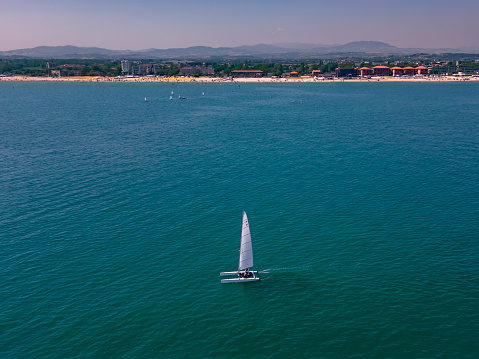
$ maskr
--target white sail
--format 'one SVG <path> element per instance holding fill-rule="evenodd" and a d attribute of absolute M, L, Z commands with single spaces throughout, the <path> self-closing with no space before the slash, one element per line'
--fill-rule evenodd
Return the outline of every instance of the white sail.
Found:
<path fill-rule="evenodd" d="M 249 224 L 246 213 L 243 211 L 243 222 L 242 229 L 241 242 L 239 262 L 239 266 L 238 270 L 242 270 L 253 267 L 253 255 L 251 237 L 250 231 Z"/>

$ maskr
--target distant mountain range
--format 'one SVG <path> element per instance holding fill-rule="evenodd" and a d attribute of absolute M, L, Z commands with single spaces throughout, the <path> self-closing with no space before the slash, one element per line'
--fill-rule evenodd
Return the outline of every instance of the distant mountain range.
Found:
<path fill-rule="evenodd" d="M 282 43 L 273 45 L 261 44 L 250 46 L 228 47 L 220 47 L 216 48 L 204 46 L 197 46 L 185 48 L 155 49 L 148 49 L 136 51 L 124 50 L 112 50 L 94 47 L 58 46 L 41 46 L 33 48 L 4 51 L 0 51 L 0 58 L 29 58 L 52 59 L 72 59 L 76 58 L 85 59 L 193 59 L 249 57 L 256 58 L 309 58 L 316 57 L 354 55 L 375 56 L 425 54 L 458 53 L 479 54 L 479 47 L 448 48 L 438 49 L 410 48 L 399 48 L 383 42 L 371 41 L 359 41 L 341 45 L 323 45 L 296 43 Z"/>

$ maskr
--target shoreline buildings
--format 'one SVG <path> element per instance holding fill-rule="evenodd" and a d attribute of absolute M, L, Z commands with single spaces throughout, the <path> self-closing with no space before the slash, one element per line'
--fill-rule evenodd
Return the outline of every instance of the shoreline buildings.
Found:
<path fill-rule="evenodd" d="M 362 67 L 357 69 L 359 77 L 380 76 L 402 76 L 429 75 L 429 69 L 424 66 L 419 66 L 415 68 L 410 66 L 402 68 L 397 66 L 392 67 L 384 66 L 375 66 L 371 68 L 367 67 Z M 337 76 L 340 77 L 345 77 L 343 76 Z"/>

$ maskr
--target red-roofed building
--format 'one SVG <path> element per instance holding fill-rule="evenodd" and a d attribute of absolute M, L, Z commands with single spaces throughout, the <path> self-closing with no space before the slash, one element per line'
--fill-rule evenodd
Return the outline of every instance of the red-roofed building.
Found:
<path fill-rule="evenodd" d="M 404 68 L 404 74 L 408 76 L 413 76 L 417 74 L 417 70 L 414 68 L 410 66 Z"/>
<path fill-rule="evenodd" d="M 428 75 L 428 68 L 423 66 L 420 66 L 416 69 L 419 75 Z"/>
<path fill-rule="evenodd" d="M 392 68 L 391 67 L 392 75 L 395 76 L 400 76 L 404 75 L 404 69 L 400 67 L 396 66 Z"/>
<path fill-rule="evenodd" d="M 320 77 L 321 73 L 321 71 L 319 70 L 314 70 L 313 69 L 312 74 L 314 78 Z"/>
<path fill-rule="evenodd" d="M 374 67 L 373 68 L 373 74 L 376 76 L 390 76 L 391 72 L 391 70 L 389 67 L 385 66 L 376 66 Z"/>
<path fill-rule="evenodd" d="M 362 77 L 367 77 L 372 75 L 373 74 L 373 70 L 371 68 L 365 67 L 363 67 L 359 69 L 360 75 Z"/>

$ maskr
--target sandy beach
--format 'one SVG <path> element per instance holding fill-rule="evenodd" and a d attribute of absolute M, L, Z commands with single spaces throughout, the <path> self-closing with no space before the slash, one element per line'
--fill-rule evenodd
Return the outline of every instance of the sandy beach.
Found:
<path fill-rule="evenodd" d="M 119 78 L 105 77 L 90 77 L 86 76 L 70 77 L 38 77 L 16 76 L 0 77 L 0 81 L 35 81 L 58 82 L 144 82 L 173 83 L 177 82 L 188 83 L 216 83 L 220 82 L 249 83 L 346 83 L 387 82 L 450 82 L 479 81 L 479 76 L 443 76 L 407 77 L 395 77 L 389 76 L 366 78 L 322 78 L 324 77 L 315 78 L 308 76 L 299 77 L 277 78 L 223 78 L 201 77 L 170 77 L 166 78 L 146 77 L 123 77 Z"/>

